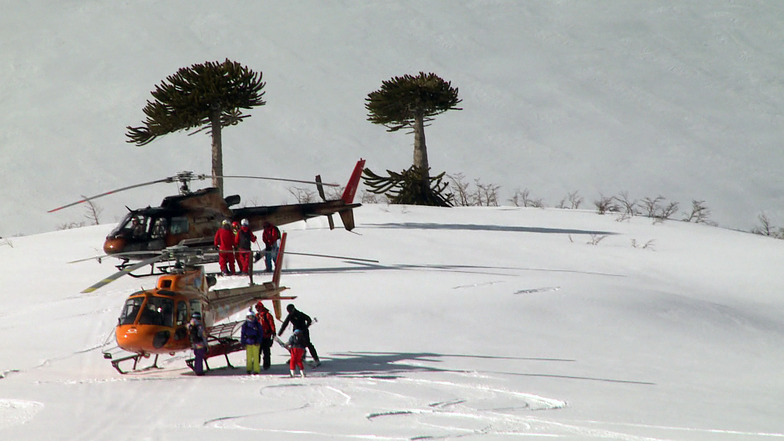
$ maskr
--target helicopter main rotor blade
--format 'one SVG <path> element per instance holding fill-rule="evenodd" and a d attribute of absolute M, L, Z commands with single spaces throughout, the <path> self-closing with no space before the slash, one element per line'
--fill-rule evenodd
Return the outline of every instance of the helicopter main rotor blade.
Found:
<path fill-rule="evenodd" d="M 329 183 L 321 183 L 321 184 L 317 181 L 311 181 L 291 179 L 270 177 L 255 176 L 235 175 L 225 175 L 223 176 L 211 176 L 217 178 L 229 178 L 250 179 L 254 179 L 267 180 L 289 182 L 311 184 L 318 185 L 322 185 L 334 187 L 339 187 L 339 184 Z"/>
<path fill-rule="evenodd" d="M 293 252 L 287 251 L 286 254 L 291 255 L 295 255 L 315 257 L 328 258 L 347 260 L 352 261 L 374 263 L 379 263 L 379 261 L 374 259 L 368 259 L 351 257 L 347 256 L 329 255 L 324 254 L 302 253 Z"/>
<path fill-rule="evenodd" d="M 163 256 L 155 256 L 155 257 L 141 261 L 135 264 L 128 266 L 104 279 L 81 291 L 81 293 L 91 293 L 102 287 L 139 268 L 159 261 L 165 257 Z"/>
<path fill-rule="evenodd" d="M 127 190 L 144 186 L 167 182 L 172 182 L 176 178 L 168 177 L 169 178 L 160 179 L 153 181 L 133 185 L 120 188 L 103 193 L 94 196 L 88 197 L 84 197 L 84 199 L 47 211 L 50 213 L 66 208 L 83 203 L 87 202 L 91 200 L 116 193 Z"/>

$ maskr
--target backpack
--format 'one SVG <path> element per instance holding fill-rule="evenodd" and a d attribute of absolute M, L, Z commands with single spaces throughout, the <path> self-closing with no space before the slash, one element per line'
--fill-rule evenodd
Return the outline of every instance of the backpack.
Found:
<path fill-rule="evenodd" d="M 200 347 L 204 347 L 205 343 L 199 334 L 199 325 L 189 325 L 189 336 L 191 344 Z"/>

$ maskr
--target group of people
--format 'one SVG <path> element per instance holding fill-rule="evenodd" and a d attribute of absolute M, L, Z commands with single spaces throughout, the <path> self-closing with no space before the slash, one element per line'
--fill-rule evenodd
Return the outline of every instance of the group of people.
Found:
<path fill-rule="evenodd" d="M 223 220 L 221 228 L 216 233 L 213 244 L 219 249 L 219 263 L 222 275 L 236 275 L 235 255 L 240 274 L 249 274 L 251 270 L 251 260 L 252 256 L 251 243 L 257 243 L 257 238 L 251 229 L 248 219 L 242 219 L 240 223 L 235 221 L 232 223 L 228 220 Z M 273 270 L 273 262 L 277 260 L 278 248 L 278 241 L 281 237 L 280 230 L 269 222 L 264 222 L 263 226 L 262 239 L 265 245 L 265 269 L 269 272 Z"/>
<path fill-rule="evenodd" d="M 291 377 L 296 376 L 298 368 L 300 377 L 305 377 L 304 361 L 306 348 L 310 352 L 314 366 L 319 366 L 320 362 L 315 348 L 310 340 L 309 328 L 313 320 L 305 313 L 296 309 L 293 304 L 286 305 L 288 314 L 283 322 L 277 335 L 274 318 L 268 309 L 259 301 L 255 306 L 256 312 L 249 310 L 246 319 L 241 328 L 240 343 L 244 346 L 246 353 L 246 370 L 248 374 L 260 374 L 262 369 L 267 371 L 271 365 L 271 348 L 273 343 L 278 336 L 282 336 L 290 322 L 294 330 L 288 340 L 284 345 L 290 354 L 289 367 Z M 194 312 L 189 327 L 189 334 L 194 355 L 193 369 L 196 375 L 203 375 L 204 360 L 207 352 L 207 345 L 206 332 L 201 321 L 201 316 L 200 312 Z"/>

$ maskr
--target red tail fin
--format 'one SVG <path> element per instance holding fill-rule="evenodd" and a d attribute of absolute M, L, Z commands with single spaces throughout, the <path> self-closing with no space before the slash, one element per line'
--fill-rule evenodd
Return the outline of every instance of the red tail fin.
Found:
<path fill-rule="evenodd" d="M 364 169 L 365 159 L 360 159 L 357 163 L 354 169 L 345 189 L 341 198 L 345 204 L 352 204 L 356 193 L 361 175 Z"/>
<path fill-rule="evenodd" d="M 275 287 L 276 288 L 280 287 L 279 282 L 280 284 L 281 270 L 282 266 L 285 247 L 287 233 L 283 232 L 281 235 L 279 251 L 277 257 L 275 264 L 275 268 L 272 281 Z M 279 295 L 272 300 L 275 313 L 275 315 L 279 320 L 282 313 L 281 302 Z"/>

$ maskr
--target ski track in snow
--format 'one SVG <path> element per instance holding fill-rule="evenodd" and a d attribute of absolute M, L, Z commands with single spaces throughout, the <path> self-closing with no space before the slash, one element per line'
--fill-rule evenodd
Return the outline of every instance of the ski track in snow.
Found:
<path fill-rule="evenodd" d="M 8 399 L 0 399 L 0 429 L 2 429 L 17 425 L 23 424 L 33 419 L 38 412 L 45 406 L 42 403 L 31 401 Z"/>
<path fill-rule="evenodd" d="M 296 420 L 307 421 L 311 411 L 322 415 L 334 412 L 336 418 L 343 414 L 364 414 L 366 421 L 380 429 L 370 433 L 387 433 L 405 428 L 406 436 L 370 435 L 365 431 L 339 433 L 340 438 L 405 439 L 431 439 L 469 435 L 530 434 L 531 424 L 527 421 L 531 412 L 562 409 L 567 406 L 566 402 L 522 392 L 495 387 L 483 383 L 473 374 L 455 373 L 455 381 L 443 381 L 420 378 L 399 377 L 393 380 L 380 380 L 375 377 L 358 376 L 336 378 L 313 374 L 305 379 L 285 379 L 286 383 L 262 385 L 259 392 L 264 402 L 275 402 L 275 408 L 268 411 L 214 418 L 203 423 L 210 428 L 250 430 L 268 433 L 306 434 L 335 437 L 335 432 L 319 432 L 317 428 L 304 424 L 294 430 L 271 426 L 264 419 L 271 414 L 297 413 Z M 390 409 L 374 409 L 379 396 L 383 396 Z M 410 393 L 400 393 L 401 386 Z"/>

